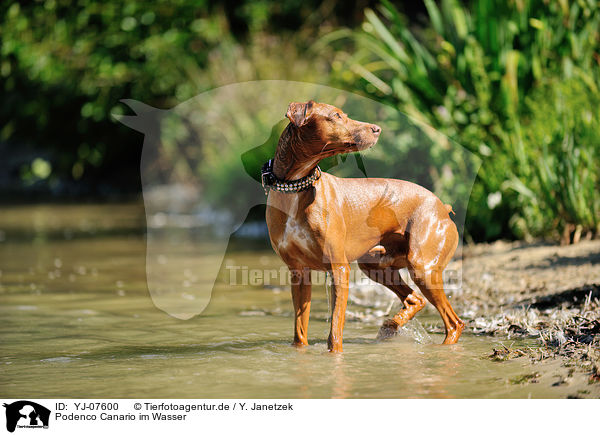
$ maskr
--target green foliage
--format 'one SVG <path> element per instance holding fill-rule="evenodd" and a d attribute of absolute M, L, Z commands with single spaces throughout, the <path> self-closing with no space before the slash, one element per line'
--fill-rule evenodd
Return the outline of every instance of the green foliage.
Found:
<path fill-rule="evenodd" d="M 333 44 L 343 43 L 333 64 L 335 78 L 344 85 L 399 108 L 410 116 L 433 126 L 482 158 L 483 164 L 472 192 L 467 225 L 472 236 L 478 239 L 489 239 L 501 236 L 526 236 L 555 235 L 569 225 L 582 225 L 585 230 L 595 230 L 598 219 L 598 162 L 597 139 L 592 135 L 597 123 L 600 69 L 598 63 L 600 8 L 596 1 L 561 1 L 523 0 L 519 1 L 475 0 L 469 10 L 455 0 L 442 0 L 439 5 L 432 0 L 424 0 L 430 20 L 424 28 L 416 28 L 390 2 L 383 0 L 378 13 L 367 9 L 362 29 L 349 33 L 339 32 L 326 40 Z M 354 44 L 350 51 L 346 45 L 349 39 Z"/>
<path fill-rule="evenodd" d="M 224 84 L 248 80 L 275 78 L 315 80 L 322 71 L 317 68 L 308 69 L 309 61 L 298 59 L 298 45 L 283 32 L 298 29 L 305 18 L 322 19 L 315 1 L 302 2 L 295 0 L 279 3 L 245 1 L 222 4 L 201 0 L 159 0 L 154 2 L 106 0 L 40 0 L 29 2 L 0 2 L 1 49 L 0 54 L 0 142 L 10 144 L 11 160 L 7 165 L 18 167 L 25 185 L 46 183 L 58 194 L 73 193 L 60 190 L 65 181 L 86 181 L 96 188 L 113 184 L 120 190 L 139 191 L 140 136 L 114 121 L 112 114 L 120 115 L 127 109 L 118 102 L 124 98 L 135 99 L 163 109 L 172 107 L 204 91 Z M 50 162 L 51 174 L 44 178 L 29 176 L 33 160 L 40 156 Z M 266 31 L 279 31 L 281 35 L 269 35 Z M 94 194 L 105 192 L 100 188 Z"/>
<path fill-rule="evenodd" d="M 525 101 L 527 114 L 523 122 L 523 135 L 526 142 L 540 145 L 528 149 L 527 159 L 534 176 L 520 197 L 523 219 L 515 222 L 517 230 L 543 234 L 552 233 L 558 230 L 564 231 L 566 224 L 580 225 L 582 230 L 598 228 L 600 221 L 600 196 L 597 191 L 600 184 L 599 164 L 600 160 L 600 147 L 598 143 L 598 133 L 600 129 L 600 94 L 590 91 L 582 82 L 573 79 L 565 82 L 551 82 L 539 87 Z M 518 191 L 524 187 L 519 185 L 512 186 L 515 180 L 509 180 L 506 185 Z M 555 219 L 548 219 L 551 215 Z"/>
<path fill-rule="evenodd" d="M 600 10 L 598 0 L 471 0 L 468 9 L 456 0 L 423 0 L 427 18 L 405 15 L 386 0 L 375 10 L 365 9 L 363 25 L 357 29 L 338 28 L 339 23 L 353 25 L 359 10 L 342 3 L 292 0 L 272 3 L 266 0 L 217 3 L 204 0 L 160 0 L 150 3 L 138 1 L 42 0 L 0 3 L 0 145 L 8 150 L 3 160 L 21 184 L 16 190 L 44 185 L 59 194 L 78 193 L 65 188 L 65 180 L 94 187 L 93 194 L 105 194 L 109 185 L 122 190 L 139 191 L 140 136 L 111 118 L 127 110 L 118 101 L 125 97 L 168 109 L 210 88 L 230 83 L 261 79 L 284 79 L 340 85 L 385 103 L 436 129 L 406 127 L 406 120 L 389 121 L 386 131 L 401 132 L 394 143 L 382 143 L 368 156 L 382 165 L 394 165 L 385 157 L 388 145 L 412 162 L 403 176 L 432 187 L 447 201 L 464 196 L 471 188 L 465 175 L 478 164 L 445 145 L 448 136 L 482 159 L 482 166 L 472 190 L 467 222 L 468 233 L 477 240 L 501 237 L 557 236 L 567 231 L 599 231 L 599 157 Z M 222 190 L 213 193 L 226 199 L 238 186 L 227 174 L 240 155 L 222 157 Z M 185 149 L 195 159 L 207 158 L 219 151 L 208 142 L 205 149 Z M 201 170 L 197 165 L 175 167 L 181 181 Z M 418 143 L 425 133 L 442 146 L 426 151 Z M 233 135 L 255 142 L 248 123 Z M 304 52 L 321 32 L 330 31 L 311 52 Z M 264 156 L 247 163 L 254 173 Z M 326 60 L 331 61 L 332 74 L 328 75 Z M 326 47 L 336 48 L 331 60 Z"/>
<path fill-rule="evenodd" d="M 0 140 L 29 146 L 28 155 L 35 155 L 41 150 L 48 150 L 43 154 L 52 154 L 52 174 L 47 181 L 57 184 L 66 175 L 78 180 L 86 172 L 98 172 L 107 167 L 132 181 L 128 174 L 122 174 L 139 156 L 139 148 L 126 145 L 134 136 L 113 125 L 110 111 L 122 112 L 119 100 L 125 97 L 144 99 L 152 104 L 163 106 L 170 104 L 173 96 L 183 99 L 193 95 L 199 85 L 189 79 L 207 61 L 208 48 L 213 47 L 226 37 L 223 21 L 207 19 L 207 2 L 161 1 L 148 8 L 137 2 L 109 2 L 48 0 L 25 4 L 6 2 L 0 6 L 2 49 L 0 53 L 0 90 L 3 96 L 0 108 Z"/>

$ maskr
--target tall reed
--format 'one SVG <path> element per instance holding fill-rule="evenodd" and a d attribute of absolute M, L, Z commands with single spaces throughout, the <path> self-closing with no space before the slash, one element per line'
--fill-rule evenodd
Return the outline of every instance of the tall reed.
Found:
<path fill-rule="evenodd" d="M 336 50 L 331 73 L 340 84 L 394 106 L 415 118 L 433 126 L 482 158 L 483 163 L 472 193 L 467 220 L 468 233 L 475 239 L 491 239 L 503 236 L 523 238 L 545 236 L 576 242 L 581 236 L 598 234 L 600 210 L 600 154 L 597 136 L 600 126 L 598 118 L 600 71 L 600 3 L 592 0 L 567 1 L 525 0 L 474 0 L 468 9 L 456 0 L 423 0 L 429 16 L 424 26 L 412 23 L 390 2 L 383 0 L 376 11 L 367 8 L 362 28 L 354 31 L 340 30 L 324 37 L 321 43 Z"/>

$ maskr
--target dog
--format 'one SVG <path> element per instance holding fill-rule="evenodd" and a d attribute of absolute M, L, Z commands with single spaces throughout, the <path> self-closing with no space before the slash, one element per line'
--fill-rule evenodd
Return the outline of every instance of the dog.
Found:
<path fill-rule="evenodd" d="M 332 307 L 330 331 L 327 343 L 330 352 L 342 352 L 343 331 L 348 294 L 350 263 L 356 260 L 360 268 L 369 278 L 387 287 L 399 297 L 405 306 L 393 318 L 385 320 L 380 332 L 381 337 L 392 335 L 426 305 L 425 297 L 436 307 L 444 323 L 446 334 L 444 344 L 457 343 L 465 325 L 454 311 L 444 293 L 442 273 L 454 254 L 459 240 L 457 229 L 450 216 L 451 206 L 443 204 L 432 192 L 411 182 L 379 178 L 339 178 L 321 171 L 318 166 L 320 160 L 335 155 L 365 150 L 375 145 L 381 132 L 380 126 L 350 119 L 343 111 L 331 105 L 310 101 L 304 103 L 290 103 L 286 115 L 290 122 L 281 134 L 274 157 L 262 167 L 262 181 L 267 197 L 266 220 L 272 247 L 290 269 L 293 305 L 295 318 L 293 345 L 300 347 L 307 345 L 308 327 L 311 299 L 310 269 L 330 272 L 332 279 Z M 411 277 L 421 291 L 424 298 L 403 281 L 398 271 L 407 267 Z"/>

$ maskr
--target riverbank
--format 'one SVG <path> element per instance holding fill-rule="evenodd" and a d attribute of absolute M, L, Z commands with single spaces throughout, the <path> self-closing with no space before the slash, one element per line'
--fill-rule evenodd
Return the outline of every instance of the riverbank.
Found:
<path fill-rule="evenodd" d="M 519 339 L 529 337 L 537 339 L 539 345 L 523 349 L 513 349 L 509 346 L 495 349 L 488 355 L 491 359 L 500 361 L 516 358 L 529 358 L 533 364 L 550 359 L 559 360 L 562 367 L 571 369 L 553 385 L 558 386 L 569 383 L 569 375 L 574 370 L 585 375 L 589 384 L 595 384 L 595 390 L 600 380 L 600 240 L 582 241 L 576 245 L 564 246 L 541 243 L 535 244 L 499 242 L 469 246 L 463 250 L 463 258 L 455 265 L 463 267 L 462 289 L 454 293 L 453 303 L 467 324 L 467 331 L 477 334 Z M 522 382 L 536 382 L 536 377 L 532 376 Z"/>

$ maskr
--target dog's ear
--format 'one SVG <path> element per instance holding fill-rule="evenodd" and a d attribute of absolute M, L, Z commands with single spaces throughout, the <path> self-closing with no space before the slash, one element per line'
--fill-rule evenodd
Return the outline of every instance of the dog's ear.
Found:
<path fill-rule="evenodd" d="M 306 124 L 312 113 L 312 110 L 315 102 L 311 100 L 306 103 L 298 103 L 294 102 L 289 105 L 286 115 L 290 122 L 294 124 L 296 127 L 300 127 Z"/>

